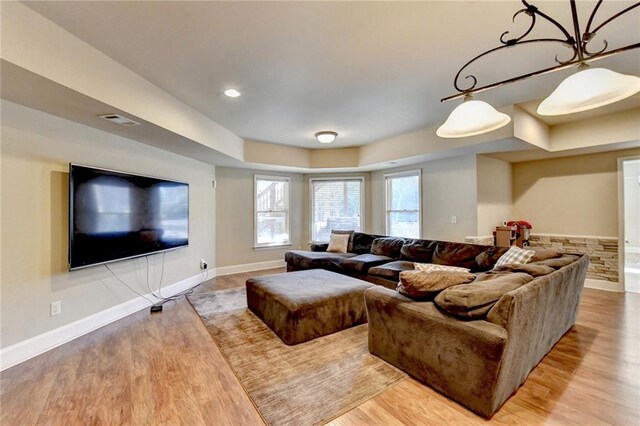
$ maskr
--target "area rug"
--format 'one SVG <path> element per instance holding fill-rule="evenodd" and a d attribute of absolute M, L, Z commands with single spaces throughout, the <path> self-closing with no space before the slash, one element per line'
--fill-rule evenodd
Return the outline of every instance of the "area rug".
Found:
<path fill-rule="evenodd" d="M 188 298 L 239 380 L 267 424 L 272 425 L 313 425 L 326 423 L 406 378 L 405 374 L 369 353 L 367 345 L 367 325 L 362 325 L 294 346 L 287 346 L 256 316 L 247 308 L 245 288 L 239 288 L 192 295 Z"/>

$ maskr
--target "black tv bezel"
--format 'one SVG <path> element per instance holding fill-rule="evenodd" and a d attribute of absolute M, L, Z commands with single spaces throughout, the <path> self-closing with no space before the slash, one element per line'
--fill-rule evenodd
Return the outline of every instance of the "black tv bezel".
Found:
<path fill-rule="evenodd" d="M 93 166 L 77 163 L 69 163 L 68 204 L 68 270 L 73 271 L 120 261 L 138 258 L 160 253 L 182 249 L 189 247 L 190 233 L 190 186 L 188 182 L 180 181 L 156 176 L 134 173 L 113 169 Z M 74 214 L 73 201 L 74 191 L 72 167 L 78 167 L 122 174 L 127 176 L 149 178 L 171 183 L 183 184 L 187 186 L 187 206 L 188 210 L 187 233 L 187 243 L 179 246 L 166 249 L 156 250 L 140 254 L 85 265 L 72 267 L 71 262 L 71 256 L 74 238 L 73 233 L 73 220 Z"/>

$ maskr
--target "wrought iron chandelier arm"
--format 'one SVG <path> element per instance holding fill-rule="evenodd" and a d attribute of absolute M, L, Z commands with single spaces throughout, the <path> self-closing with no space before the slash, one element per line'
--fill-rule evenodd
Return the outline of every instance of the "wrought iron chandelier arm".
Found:
<path fill-rule="evenodd" d="M 618 18 L 624 14 L 635 8 L 640 7 L 640 1 L 630 6 L 615 14 L 603 22 L 599 25 L 592 31 L 590 30 L 590 26 L 597 10 L 602 0 L 596 5 L 593 11 L 585 31 L 585 38 L 588 42 L 599 30 L 608 24 L 612 21 Z"/>
<path fill-rule="evenodd" d="M 536 6 L 529 4 L 526 0 L 522 0 L 522 2 L 525 6 L 528 14 L 536 14 L 540 16 L 552 24 L 556 27 L 565 35 L 567 42 L 574 41 L 573 36 L 569 33 L 567 29 L 554 19 L 539 10 Z"/>
<path fill-rule="evenodd" d="M 626 8 L 610 17 L 599 25 L 593 30 L 590 29 L 596 14 L 603 0 L 599 0 L 591 14 L 584 33 L 582 37 L 582 45 L 580 46 L 585 56 L 591 57 L 603 53 L 608 47 L 608 41 L 603 39 L 603 46 L 598 52 L 590 52 L 587 47 L 588 45 L 600 29 L 619 17 L 635 8 L 640 6 L 640 1 Z"/>
<path fill-rule="evenodd" d="M 560 64 L 564 64 L 573 60 L 577 56 L 577 52 L 575 46 L 567 41 L 566 40 L 550 38 L 542 38 L 540 39 L 536 39 L 521 41 L 511 44 L 506 44 L 493 48 L 482 53 L 473 58 L 461 67 L 454 79 L 454 87 L 460 92 L 464 93 L 473 91 L 477 84 L 477 78 L 471 74 L 464 77 L 466 79 L 473 79 L 472 85 L 466 88 L 461 88 L 459 84 L 460 75 L 466 68 L 479 59 L 494 52 L 517 45 L 521 45 L 542 42 L 553 42 L 560 43 L 573 49 L 574 53 L 573 57 L 568 62 L 559 62 Z"/>
<path fill-rule="evenodd" d="M 445 102 L 463 97 L 472 93 L 478 93 L 526 79 L 536 76 L 550 73 L 568 68 L 579 62 L 580 61 L 569 61 L 571 62 L 564 63 L 551 67 L 529 73 L 476 88 L 468 89 L 457 94 L 451 95 L 441 99 L 441 102 Z M 595 55 L 584 61 L 587 62 L 606 58 L 627 51 L 640 48 L 640 43 L 636 43 Z"/>

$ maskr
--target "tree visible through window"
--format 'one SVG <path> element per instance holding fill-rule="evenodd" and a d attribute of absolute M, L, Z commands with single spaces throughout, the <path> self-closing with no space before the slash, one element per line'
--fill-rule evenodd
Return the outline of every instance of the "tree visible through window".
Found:
<path fill-rule="evenodd" d="M 311 179 L 312 209 L 311 232 L 312 242 L 329 242 L 331 230 L 349 230 L 360 231 L 362 226 L 362 210 L 363 178 L 349 178 L 347 179 Z"/>
<path fill-rule="evenodd" d="M 286 177 L 266 176 L 255 176 L 255 246 L 264 246 L 286 244 L 290 243 L 289 220 L 289 193 L 290 179 Z"/>
<path fill-rule="evenodd" d="M 415 238 L 420 238 L 421 232 L 421 181 L 420 170 L 415 171 L 403 172 L 385 176 L 386 184 L 386 201 L 387 205 L 386 216 L 386 234 L 392 236 Z"/>

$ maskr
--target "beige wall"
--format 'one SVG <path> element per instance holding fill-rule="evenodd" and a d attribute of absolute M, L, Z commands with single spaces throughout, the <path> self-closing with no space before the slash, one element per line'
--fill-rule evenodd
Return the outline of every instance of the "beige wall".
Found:
<path fill-rule="evenodd" d="M 277 260 L 284 260 L 284 253 L 290 249 L 307 248 L 302 239 L 303 207 L 302 174 L 260 171 L 248 169 L 229 168 L 217 167 L 216 172 L 216 194 L 218 201 L 216 208 L 216 267 L 222 267 Z M 256 174 L 262 175 L 287 176 L 291 178 L 290 220 L 291 246 L 283 248 L 254 249 L 254 178 Z"/>
<path fill-rule="evenodd" d="M 1 346 L 5 347 L 120 304 L 139 296 L 115 280 L 102 265 L 71 272 L 67 270 L 68 163 L 72 162 L 185 181 L 190 184 L 190 239 L 188 247 L 166 253 L 164 280 L 165 286 L 199 274 L 199 261 L 202 257 L 214 265 L 215 195 L 211 183 L 215 176 L 214 166 L 190 159 L 8 102 L 2 101 L 1 197 L 2 203 L 1 230 L 2 264 L 12 266 L 1 271 Z M 143 258 L 112 263 L 112 269 L 126 282 L 141 293 L 146 293 L 146 264 Z M 162 254 L 150 256 L 152 284 L 159 284 Z M 54 317 L 49 316 L 49 302 L 62 300 L 62 314 Z"/>
<path fill-rule="evenodd" d="M 400 168 L 372 172 L 372 233 L 385 234 L 385 188 L 384 175 L 400 171 L 421 169 L 422 174 L 422 238 L 455 241 L 464 241 L 465 237 L 475 235 L 477 227 L 476 190 L 476 155 L 471 155 L 427 162 Z M 451 224 L 451 216 L 457 216 L 457 224 Z"/>
<path fill-rule="evenodd" d="M 477 236 L 491 236 L 496 226 L 501 225 L 504 220 L 512 219 L 512 179 L 511 164 L 501 160 L 483 156 L 477 156 Z"/>
<path fill-rule="evenodd" d="M 530 221 L 533 226 L 533 233 L 614 237 L 618 235 L 618 203 L 617 158 L 627 156 L 640 155 L 640 149 L 627 150 L 518 163 L 513 165 L 513 217 Z"/>
<path fill-rule="evenodd" d="M 313 174 L 304 174 L 303 203 L 303 219 L 304 224 L 303 233 L 303 245 L 305 249 L 308 248 L 308 245 L 311 240 L 311 217 L 310 210 L 311 206 L 310 189 L 310 185 L 309 181 L 311 178 L 344 177 L 364 177 L 364 204 L 363 208 L 364 212 L 363 232 L 372 232 L 372 195 L 371 172 L 354 172 L 352 173 L 335 173 Z"/>

